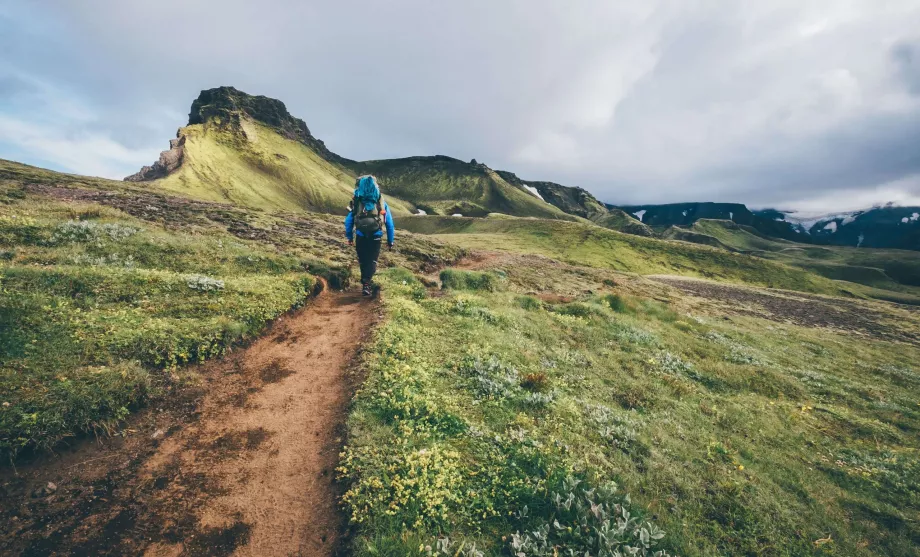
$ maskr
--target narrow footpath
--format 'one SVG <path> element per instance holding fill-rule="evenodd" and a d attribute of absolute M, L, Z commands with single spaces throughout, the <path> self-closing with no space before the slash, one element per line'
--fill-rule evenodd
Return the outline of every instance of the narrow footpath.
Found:
<path fill-rule="evenodd" d="M 54 457 L 41 457 L 20 466 L 17 474 L 5 469 L 0 476 L 0 555 L 136 555 L 159 556 L 237 555 L 241 556 L 288 555 L 319 556 L 339 554 L 344 523 L 336 503 L 339 495 L 333 473 L 343 441 L 346 410 L 357 377 L 353 364 L 362 340 L 377 318 L 377 304 L 355 293 L 325 291 L 299 312 L 278 320 L 260 340 L 226 358 L 200 366 L 202 384 L 140 413 L 114 438 L 84 441 Z"/>

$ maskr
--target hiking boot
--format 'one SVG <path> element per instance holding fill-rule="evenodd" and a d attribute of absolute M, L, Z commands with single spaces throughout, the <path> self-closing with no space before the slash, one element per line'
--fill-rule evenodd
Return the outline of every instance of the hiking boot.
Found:
<path fill-rule="evenodd" d="M 372 292 L 371 285 L 370 283 L 364 283 L 362 289 L 362 296 L 371 296 Z"/>

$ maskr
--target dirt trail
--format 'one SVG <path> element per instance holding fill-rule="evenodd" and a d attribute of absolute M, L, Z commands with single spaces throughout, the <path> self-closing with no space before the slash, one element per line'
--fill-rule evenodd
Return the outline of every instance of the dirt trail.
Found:
<path fill-rule="evenodd" d="M 0 520 L 9 519 L 14 528 L 0 537 L 0 554 L 47 555 L 301 555 L 316 556 L 336 554 L 343 525 L 337 506 L 337 487 L 333 481 L 354 374 L 348 373 L 359 338 L 376 319 L 376 304 L 351 293 L 325 292 L 298 314 L 279 320 L 266 335 L 247 348 L 222 361 L 201 366 L 206 381 L 203 394 L 182 412 L 150 410 L 136 419 L 131 440 L 101 449 L 93 445 L 22 470 L 16 481 L 0 477 L 12 507 L 0 510 Z M 44 486 L 50 481 L 56 486 L 53 491 Z"/>

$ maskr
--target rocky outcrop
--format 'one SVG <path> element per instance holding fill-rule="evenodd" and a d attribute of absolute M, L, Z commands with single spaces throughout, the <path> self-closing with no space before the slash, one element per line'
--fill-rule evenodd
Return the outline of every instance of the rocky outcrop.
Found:
<path fill-rule="evenodd" d="M 186 138 L 179 129 L 177 133 L 177 139 L 170 139 L 170 149 L 160 153 L 159 159 L 151 165 L 142 167 L 140 171 L 123 179 L 126 181 L 133 182 L 139 182 L 155 180 L 166 176 L 180 167 L 184 157 L 184 146 Z"/>
<path fill-rule="evenodd" d="M 250 95 L 227 85 L 202 91 L 192 104 L 189 116 L 189 125 L 209 123 L 215 125 L 241 129 L 239 118 L 243 115 L 270 127 L 286 138 L 303 143 L 326 160 L 351 168 L 357 163 L 331 152 L 322 141 L 314 137 L 304 121 L 291 115 L 282 101 L 260 95 Z"/>

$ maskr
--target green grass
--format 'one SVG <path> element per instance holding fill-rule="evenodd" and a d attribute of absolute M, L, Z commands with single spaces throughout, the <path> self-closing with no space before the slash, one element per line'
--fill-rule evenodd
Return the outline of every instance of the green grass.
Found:
<path fill-rule="evenodd" d="M 348 485 L 345 502 L 356 533 L 352 544 L 355 555 L 472 555 L 473 547 L 487 555 L 553 555 L 537 543 L 544 527 L 558 554 L 599 552 L 589 539 L 599 531 L 608 505 L 623 504 L 647 530 L 664 529 L 659 547 L 680 555 L 915 555 L 920 515 L 920 380 L 917 348 L 743 317 L 727 321 L 651 299 L 618 291 L 585 295 L 569 303 L 544 302 L 523 294 L 534 286 L 509 274 L 505 290 L 451 289 L 433 298 L 405 271 L 392 270 L 383 277 L 385 320 L 364 363 L 369 375 L 350 412 L 348 442 L 338 474 Z M 554 502 L 555 495 L 578 497 L 591 488 L 600 519 L 592 518 L 589 503 L 566 510 Z M 560 283 L 578 269 L 552 269 Z M 618 485 L 612 494 L 602 488 Z"/>
<path fill-rule="evenodd" d="M 839 295 L 841 287 L 827 279 L 800 269 L 757 258 L 708 247 L 635 236 L 585 224 L 531 219 L 484 219 L 412 216 L 401 219 L 402 227 L 469 248 L 544 255 L 569 263 L 642 274 L 678 274 L 795 290 Z"/>

